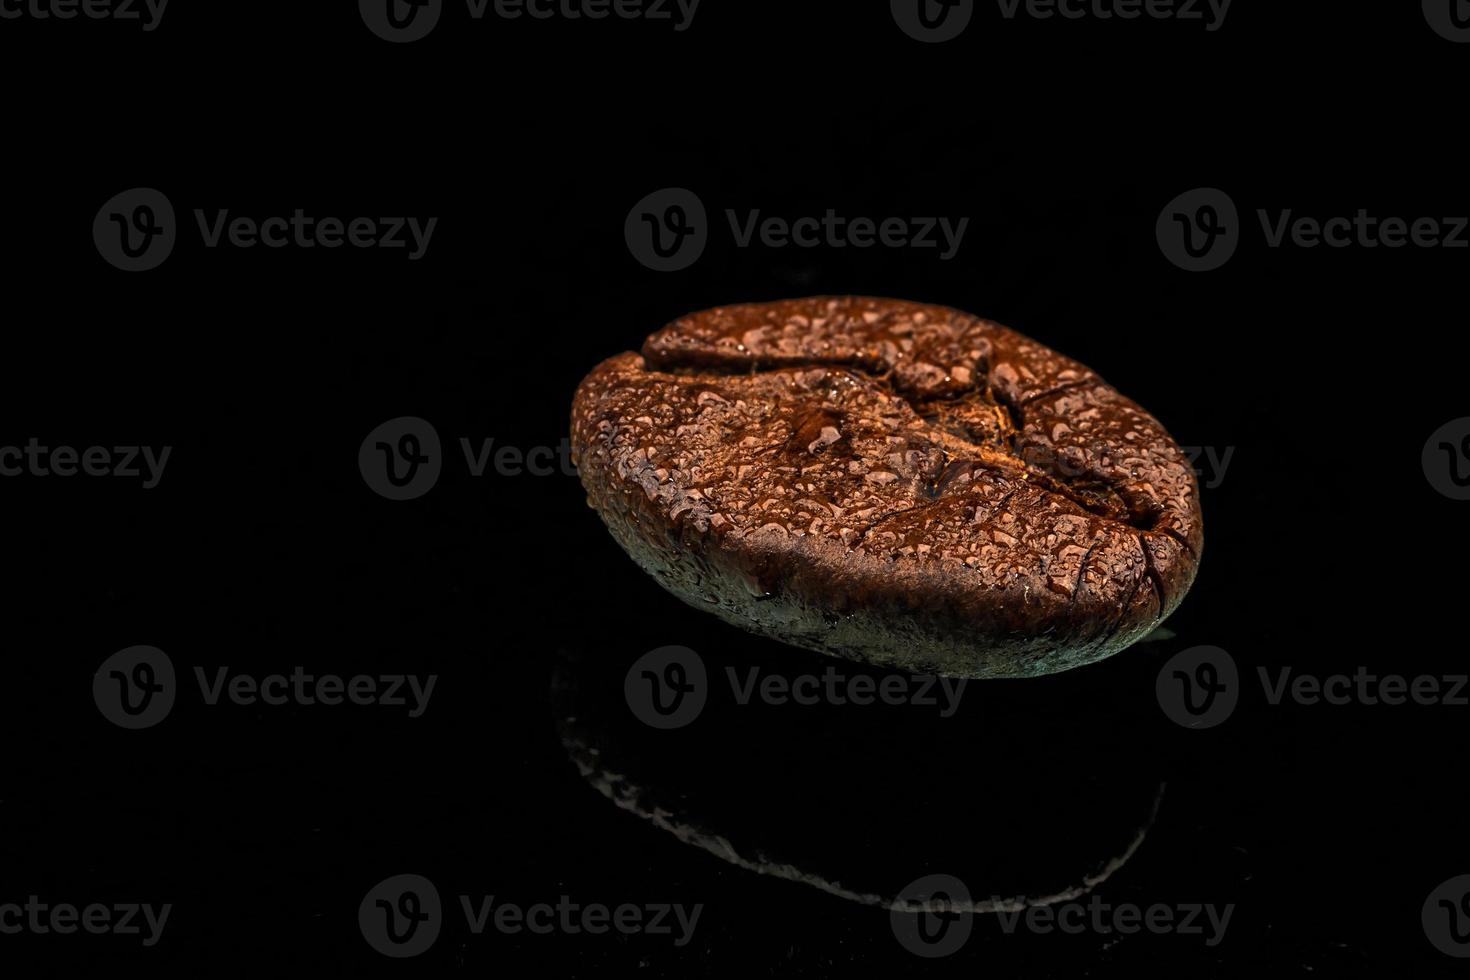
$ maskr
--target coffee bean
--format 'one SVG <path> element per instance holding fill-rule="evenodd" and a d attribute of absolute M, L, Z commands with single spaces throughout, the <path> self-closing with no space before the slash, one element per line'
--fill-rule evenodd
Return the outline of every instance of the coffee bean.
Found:
<path fill-rule="evenodd" d="M 822 297 L 712 309 L 680 319 L 647 338 L 641 353 L 618 354 L 596 368 L 578 388 L 573 407 L 572 448 L 591 503 L 633 559 L 677 596 L 738 626 L 808 649 L 907 670 L 973 677 L 1034 676 L 1078 666 L 1115 654 L 1145 635 L 1177 606 L 1193 581 L 1203 542 L 1197 483 L 1187 457 L 1158 422 L 1089 369 L 1004 326 L 951 309 L 890 300 Z"/>

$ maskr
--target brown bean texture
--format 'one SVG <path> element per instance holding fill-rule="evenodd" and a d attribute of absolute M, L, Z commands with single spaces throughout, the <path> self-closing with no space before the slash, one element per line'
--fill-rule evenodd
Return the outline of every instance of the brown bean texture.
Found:
<path fill-rule="evenodd" d="M 1193 582 L 1203 544 L 1197 482 L 1187 458 L 1159 422 L 1089 369 L 1008 328 L 950 308 L 865 297 L 815 297 L 712 309 L 679 319 L 647 338 L 641 353 L 621 353 L 596 366 L 575 392 L 572 417 L 572 450 L 591 504 L 627 553 L 672 594 L 735 625 L 806 649 L 906 670 L 976 678 L 1036 676 L 1090 663 L 1127 648 L 1173 611 Z"/>

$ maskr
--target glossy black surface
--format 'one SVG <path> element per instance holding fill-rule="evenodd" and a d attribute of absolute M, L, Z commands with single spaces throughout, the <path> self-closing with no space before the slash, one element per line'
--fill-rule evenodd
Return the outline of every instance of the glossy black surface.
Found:
<path fill-rule="evenodd" d="M 1427 30 L 1416 4 L 1392 13 L 1238 7 L 1218 33 L 1160 23 L 1007 22 L 988 11 L 967 40 L 922 47 L 897 34 L 887 14 L 707 2 L 702 21 L 680 35 L 619 23 L 489 23 L 397 48 L 373 39 L 355 19 L 238 5 L 178 6 L 158 32 L 121 39 L 100 23 L 0 21 L 0 72 L 8 95 L 0 445 L 172 445 L 166 476 L 152 491 L 93 479 L 2 479 L 6 679 L 0 690 L 0 900 L 173 902 L 166 939 L 150 950 L 114 937 L 0 935 L 7 977 L 129 968 L 166 976 L 279 971 L 578 976 L 829 976 L 857 969 L 901 976 L 1448 976 L 1461 965 L 1427 943 L 1419 913 L 1432 888 L 1470 869 L 1460 801 L 1465 707 L 1270 705 L 1256 671 L 1463 673 L 1464 506 L 1431 490 L 1419 465 L 1425 438 L 1464 409 L 1463 250 L 1269 248 L 1255 213 L 1453 215 L 1467 209 L 1457 120 L 1465 53 Z M 758 641 L 679 604 L 630 566 L 567 475 L 471 477 L 459 443 L 556 447 L 566 434 L 571 392 L 591 364 L 692 308 L 822 292 L 907 296 L 989 315 L 1081 360 L 1149 408 L 1184 445 L 1235 451 L 1221 478 L 1202 490 L 1208 545 L 1196 584 L 1161 638 L 1090 669 L 965 700 L 959 714 L 714 706 L 707 729 L 668 739 L 625 727 L 615 686 L 636 656 L 667 643 L 771 671 L 822 670 L 828 662 Z M 629 769 L 719 833 L 824 873 L 884 884 L 908 874 L 1043 871 L 987 834 L 1036 806 L 1025 845 L 1055 837 L 1087 859 L 1166 787 L 1141 845 L 1094 893 L 1113 903 L 1236 903 L 1227 937 L 1006 934 L 986 918 L 960 953 L 930 962 L 900 947 L 882 910 L 731 864 L 616 806 L 586 782 L 568 752 L 553 682 L 569 663 Z M 101 262 L 87 232 L 103 200 L 135 185 L 163 188 L 180 211 L 440 216 L 425 258 L 345 251 L 180 249 L 157 271 L 124 275 Z M 375 882 L 407 871 L 431 877 L 443 892 L 517 902 L 704 903 L 691 944 L 664 937 L 470 935 L 460 923 L 411 964 L 381 958 L 362 939 L 356 909 Z M 99 663 L 131 644 L 156 644 L 192 684 L 193 668 L 439 676 L 423 716 L 385 708 L 205 705 L 195 693 L 154 729 L 127 733 L 102 718 L 89 693 Z M 686 272 L 652 273 L 628 255 L 622 225 L 634 201 L 669 185 L 695 189 L 712 213 L 971 216 L 957 257 L 907 250 L 738 248 L 725 230 Z M 1228 189 L 1252 230 L 1222 270 L 1186 274 L 1161 256 L 1153 228 L 1166 201 L 1204 185 Z M 1230 720 L 1205 732 L 1175 726 L 1154 701 L 1154 678 L 1170 656 L 1200 643 L 1228 649 L 1249 682 Z M 440 483 L 419 501 L 389 502 L 366 487 L 355 463 L 365 433 L 402 414 L 432 420 L 447 452 Z"/>

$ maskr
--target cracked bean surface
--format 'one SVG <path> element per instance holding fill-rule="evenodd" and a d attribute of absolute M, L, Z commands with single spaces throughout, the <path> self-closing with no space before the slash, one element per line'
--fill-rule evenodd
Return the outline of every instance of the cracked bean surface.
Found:
<path fill-rule="evenodd" d="M 589 500 L 630 555 L 676 595 L 737 625 L 806 648 L 883 665 L 963 676 L 1027 676 L 1076 666 L 1118 652 L 1173 610 L 1193 580 L 1203 542 L 1196 478 L 1183 453 L 1157 421 L 1087 368 L 1001 325 L 943 307 L 860 297 L 817 298 L 711 309 L 678 320 L 647 338 L 642 351 L 610 357 L 584 380 L 573 403 L 572 445 Z"/>

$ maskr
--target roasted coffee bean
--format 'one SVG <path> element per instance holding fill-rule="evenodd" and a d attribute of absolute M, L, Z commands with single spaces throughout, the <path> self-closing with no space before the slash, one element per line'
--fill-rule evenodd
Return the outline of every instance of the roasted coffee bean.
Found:
<path fill-rule="evenodd" d="M 712 309 L 680 319 L 647 338 L 641 353 L 619 354 L 596 367 L 575 393 L 572 423 L 573 452 L 591 504 L 629 555 L 675 595 L 738 626 L 797 646 L 875 664 L 968 677 L 1017 677 L 1056 672 L 1111 656 L 1142 637 L 1178 605 L 1194 579 L 1203 541 L 1196 480 L 1188 459 L 1158 422 L 1089 369 L 1008 328 L 952 309 L 883 299 L 822 297 Z"/>

